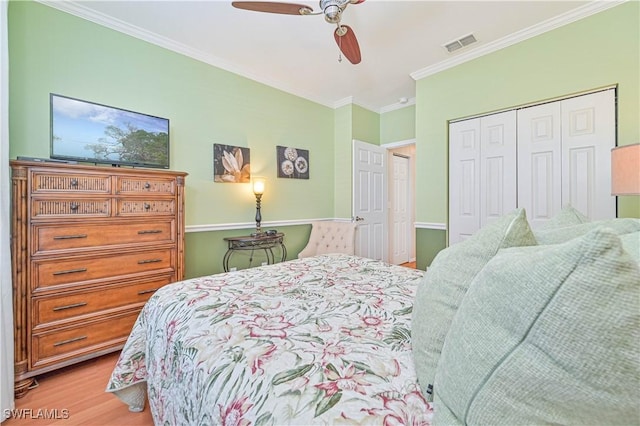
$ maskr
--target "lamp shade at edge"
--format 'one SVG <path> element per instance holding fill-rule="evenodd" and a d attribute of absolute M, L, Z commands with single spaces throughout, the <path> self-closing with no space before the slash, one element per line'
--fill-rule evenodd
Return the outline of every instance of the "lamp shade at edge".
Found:
<path fill-rule="evenodd" d="M 634 144 L 616 147 L 611 150 L 611 186 L 611 191 L 612 195 L 640 195 L 640 144 Z"/>

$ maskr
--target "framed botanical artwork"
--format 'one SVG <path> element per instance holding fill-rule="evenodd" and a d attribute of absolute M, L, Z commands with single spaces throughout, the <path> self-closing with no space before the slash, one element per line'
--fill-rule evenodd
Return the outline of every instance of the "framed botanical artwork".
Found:
<path fill-rule="evenodd" d="M 250 183 L 250 149 L 248 148 L 219 144 L 214 144 L 213 157 L 214 182 L 235 183 Z"/>
<path fill-rule="evenodd" d="M 302 149 L 289 147 L 277 146 L 277 152 L 278 178 L 309 179 L 310 168 L 309 163 L 309 151 Z"/>

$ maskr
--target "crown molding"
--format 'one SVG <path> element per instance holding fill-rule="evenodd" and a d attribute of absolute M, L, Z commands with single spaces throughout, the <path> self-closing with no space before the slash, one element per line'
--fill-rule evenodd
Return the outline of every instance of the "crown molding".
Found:
<path fill-rule="evenodd" d="M 404 103 L 399 102 L 380 108 L 379 113 L 385 113 L 405 108 L 416 104 L 416 99 L 417 98 L 413 97 L 409 99 L 408 100 L 408 101 Z"/>
<path fill-rule="evenodd" d="M 353 96 L 349 96 L 337 101 L 333 103 L 333 108 L 336 109 L 349 105 L 355 105 L 373 112 L 379 113 L 379 110 L 375 108 L 370 106 L 354 100 Z"/>
<path fill-rule="evenodd" d="M 387 149 L 392 149 L 413 145 L 416 143 L 416 138 L 411 138 L 413 139 L 409 139 L 392 142 L 391 142 L 379 145 Z"/>
<path fill-rule="evenodd" d="M 96 12 L 72 0 L 34 0 L 42 4 L 89 21 L 102 26 L 167 49 L 199 61 L 280 90 L 333 109 L 333 102 L 325 99 L 319 99 L 299 89 L 289 86 L 282 82 L 267 79 L 213 55 L 208 54 L 152 32 L 101 13 Z"/>
<path fill-rule="evenodd" d="M 476 48 L 452 58 L 414 72 L 409 75 L 415 80 L 417 80 L 427 77 L 477 58 L 494 52 L 539 35 L 601 12 L 624 3 L 628 0 L 596 0 L 583 6 L 514 33 L 495 41 Z"/>
<path fill-rule="evenodd" d="M 297 88 L 292 87 L 283 82 L 270 80 L 220 58 L 190 47 L 176 41 L 87 8 L 73 0 L 34 0 L 37 2 L 102 26 L 167 49 L 207 64 L 230 72 L 265 85 L 308 100 L 330 108 L 336 109 L 349 104 L 354 104 L 366 109 L 380 114 L 409 106 L 415 105 L 415 97 L 410 99 L 408 103 L 402 104 L 398 102 L 381 108 L 375 108 L 356 101 L 350 96 L 336 102 L 325 99 L 321 99 Z M 409 75 L 415 80 L 418 80 L 512 45 L 543 33 L 560 27 L 624 3 L 629 0 L 595 0 L 589 4 L 503 38 L 452 58 L 414 72 Z"/>
<path fill-rule="evenodd" d="M 335 102 L 332 107 L 335 109 L 341 108 L 341 107 L 353 104 L 353 97 L 351 96 L 344 98 Z"/>

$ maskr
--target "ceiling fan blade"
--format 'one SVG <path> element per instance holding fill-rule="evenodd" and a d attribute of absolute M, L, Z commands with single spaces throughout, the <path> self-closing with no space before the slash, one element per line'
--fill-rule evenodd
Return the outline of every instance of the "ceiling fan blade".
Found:
<path fill-rule="evenodd" d="M 334 31 L 334 37 L 341 51 L 348 60 L 353 64 L 357 64 L 361 62 L 361 53 L 357 39 L 352 29 L 346 25 L 341 25 Z"/>
<path fill-rule="evenodd" d="M 233 1 L 231 5 L 237 8 L 246 10 L 279 14 L 302 15 L 312 14 L 312 9 L 305 5 L 289 3 L 256 1 Z"/>

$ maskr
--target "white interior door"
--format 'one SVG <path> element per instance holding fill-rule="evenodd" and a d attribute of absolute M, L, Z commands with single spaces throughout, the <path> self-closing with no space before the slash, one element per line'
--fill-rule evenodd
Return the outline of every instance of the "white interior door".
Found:
<path fill-rule="evenodd" d="M 386 149 L 376 145 L 354 140 L 353 145 L 353 194 L 352 201 L 354 218 L 358 224 L 356 235 L 356 255 L 374 259 L 388 261 L 387 217 L 386 162 Z"/>
<path fill-rule="evenodd" d="M 480 146 L 480 228 L 499 218 L 516 208 L 517 202 L 516 139 L 516 111 L 513 110 L 490 115 L 480 118 L 481 139 Z"/>
<path fill-rule="evenodd" d="M 615 90 L 607 90 L 549 103 L 525 108 L 518 111 L 518 205 L 526 209 L 528 218 L 533 228 L 537 228 L 560 211 L 563 206 L 569 204 L 592 220 L 615 218 L 615 197 L 610 195 L 610 152 L 615 144 Z"/>
<path fill-rule="evenodd" d="M 610 153 L 615 144 L 615 93 L 613 89 L 567 99 L 562 101 L 562 204 L 569 204 L 587 216 L 591 220 L 607 219 L 616 217 L 616 207 L 615 196 L 611 196 L 611 172 Z"/>
<path fill-rule="evenodd" d="M 470 236 L 480 228 L 479 194 L 480 190 L 480 118 L 451 123 L 449 127 L 449 245 L 459 242 Z"/>
<path fill-rule="evenodd" d="M 518 206 L 525 208 L 529 222 L 534 229 L 538 228 L 561 210 L 562 205 L 561 148 L 562 144 L 561 127 L 561 106 L 559 101 L 525 108 L 518 110 Z"/>
<path fill-rule="evenodd" d="M 410 250 L 412 226 L 411 203 L 410 190 L 411 192 L 410 167 L 410 159 L 404 155 L 394 154 L 391 157 L 391 179 L 392 183 L 391 208 L 391 221 L 390 232 L 392 240 L 391 249 L 391 263 L 396 264 L 402 264 L 410 261 Z"/>

